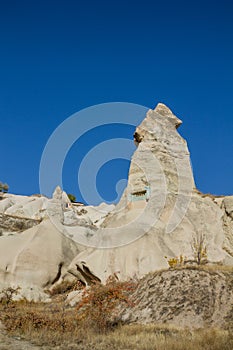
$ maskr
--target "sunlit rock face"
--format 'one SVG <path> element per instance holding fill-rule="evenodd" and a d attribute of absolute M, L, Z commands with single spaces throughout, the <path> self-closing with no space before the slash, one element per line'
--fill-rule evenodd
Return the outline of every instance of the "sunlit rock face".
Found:
<path fill-rule="evenodd" d="M 207 258 L 209 262 L 228 264 L 233 264 L 233 256 L 232 197 L 224 198 L 216 198 L 210 195 L 204 195 L 195 188 L 188 147 L 186 142 L 177 131 L 182 122 L 164 104 L 160 104 L 153 110 L 149 110 L 144 121 L 135 129 L 134 140 L 138 147 L 132 158 L 128 179 L 128 185 L 120 201 L 116 207 L 106 218 L 101 227 L 92 238 L 90 245 L 95 247 L 86 249 L 76 257 L 70 266 L 70 271 L 75 274 L 77 266 L 82 267 L 83 261 L 92 272 L 94 276 L 98 276 L 104 282 L 110 275 L 116 273 L 119 279 L 125 279 L 136 276 L 140 277 L 151 271 L 167 267 L 167 259 L 181 255 L 189 261 L 195 260 L 196 253 L 194 246 L 202 240 L 207 252 Z"/>
<path fill-rule="evenodd" d="M 36 292 L 33 295 L 34 300 L 39 300 L 43 296 L 42 292 L 44 288 L 48 288 L 60 277 L 61 273 L 66 271 L 70 261 L 81 251 L 74 242 L 66 237 L 47 219 L 42 221 L 40 224 L 22 232 L 0 237 L 0 289 L 9 286 L 20 286 L 22 295 L 32 297 L 30 290 Z"/>
<path fill-rule="evenodd" d="M 185 140 L 178 134 L 177 129 L 182 122 L 163 104 L 159 104 L 155 110 L 149 110 L 141 125 L 135 130 L 134 139 L 138 147 L 132 158 L 129 174 L 127 188 L 116 210 L 117 212 L 121 208 L 126 208 L 130 211 L 138 212 L 138 209 L 148 208 L 144 212 L 144 216 L 151 212 L 154 217 L 159 218 L 163 211 L 169 207 L 173 209 L 175 203 L 178 198 L 177 209 L 174 213 L 178 215 L 178 210 L 182 210 L 182 204 L 187 209 L 194 187 L 194 182 L 191 168 L 188 148 Z M 117 219 L 114 210 L 111 215 L 113 218 L 113 225 L 116 226 Z M 110 225 L 110 217 L 107 224 Z M 149 226 L 154 223 L 148 222 Z M 179 222 L 171 217 L 173 221 Z M 167 224 L 172 224 L 170 220 Z"/>

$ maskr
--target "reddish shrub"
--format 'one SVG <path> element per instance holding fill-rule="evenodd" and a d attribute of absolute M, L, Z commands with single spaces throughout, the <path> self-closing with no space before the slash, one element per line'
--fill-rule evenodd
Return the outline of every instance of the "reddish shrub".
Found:
<path fill-rule="evenodd" d="M 127 304 L 127 306 L 133 306 L 134 304 L 131 295 L 136 287 L 136 283 L 131 281 L 129 282 L 117 282 L 113 280 L 109 279 L 109 281 L 106 285 L 98 284 L 93 285 L 90 289 L 87 289 L 82 300 L 77 307 L 78 315 L 78 319 L 86 324 L 90 327 L 99 332 L 105 332 L 113 327 L 119 323 L 119 316 L 120 306 L 123 304 Z"/>

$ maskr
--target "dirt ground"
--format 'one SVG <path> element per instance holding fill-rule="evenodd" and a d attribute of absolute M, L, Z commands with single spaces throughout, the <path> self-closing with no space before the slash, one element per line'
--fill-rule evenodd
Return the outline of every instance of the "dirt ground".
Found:
<path fill-rule="evenodd" d="M 35 346 L 18 338 L 10 337 L 5 334 L 5 332 L 1 331 L 0 332 L 0 350 L 36 350 L 40 349 L 40 347 Z"/>

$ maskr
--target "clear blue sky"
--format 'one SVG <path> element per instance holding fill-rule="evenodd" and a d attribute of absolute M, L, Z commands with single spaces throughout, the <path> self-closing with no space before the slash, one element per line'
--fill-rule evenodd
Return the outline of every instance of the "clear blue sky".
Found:
<path fill-rule="evenodd" d="M 39 193 L 38 174 L 41 154 L 49 136 L 62 121 L 84 107 L 105 102 L 122 101 L 135 103 L 154 108 L 159 101 L 167 104 L 183 122 L 180 132 L 188 141 L 197 187 L 204 192 L 219 194 L 233 194 L 233 164 L 232 160 L 233 148 L 233 4 L 231 0 L 207 1 L 120 1 L 59 1 L 43 0 L 37 1 L 1 1 L 0 10 L 0 110 L 1 124 L 0 145 L 1 149 L 0 180 L 9 183 L 11 192 L 21 194 Z M 113 173 L 113 183 L 102 181 L 99 175 L 100 186 L 105 187 L 106 197 L 114 199 L 114 182 L 128 171 L 128 162 L 119 160 L 117 164 L 107 164 L 100 174 Z M 64 171 L 64 186 L 67 191 L 75 193 L 80 200 L 75 178 L 77 169 L 76 158 L 72 158 L 73 149 L 68 158 Z M 92 135 L 91 140 L 87 138 L 83 145 L 83 149 L 98 140 L 98 136 Z M 111 136 L 117 131 L 105 129 L 105 135 Z M 132 133 L 132 130 L 122 130 L 122 135 Z M 118 136 L 121 130 L 117 130 Z"/>

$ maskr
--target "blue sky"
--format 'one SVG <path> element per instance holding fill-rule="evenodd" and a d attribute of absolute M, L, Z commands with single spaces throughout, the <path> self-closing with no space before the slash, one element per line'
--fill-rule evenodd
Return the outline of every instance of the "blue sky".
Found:
<path fill-rule="evenodd" d="M 100 103 L 118 101 L 135 103 L 154 108 L 158 102 L 166 103 L 183 122 L 180 132 L 188 141 L 197 186 L 201 191 L 219 194 L 233 194 L 232 176 L 233 172 L 232 152 L 233 147 L 233 1 L 127 1 L 41 1 L 37 3 L 23 0 L 19 1 L 0 2 L 0 110 L 1 126 L 0 145 L 1 149 L 0 180 L 9 183 L 11 193 L 30 194 L 39 192 L 39 168 L 41 155 L 48 138 L 57 126 L 68 117 L 83 108 Z M 114 164 L 106 164 L 97 176 L 99 187 L 109 201 L 114 200 L 115 192 L 114 182 L 127 174 L 129 164 L 125 161 L 116 160 Z M 64 169 L 64 188 L 81 199 L 75 178 L 78 166 L 78 157 L 73 148 L 68 156 Z M 85 153 L 95 141 L 99 142 L 98 130 L 78 147 Z M 112 138 L 115 134 L 131 135 L 133 130 L 106 129 L 103 133 L 104 138 Z"/>

